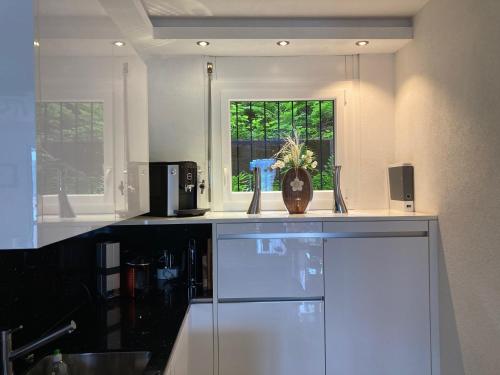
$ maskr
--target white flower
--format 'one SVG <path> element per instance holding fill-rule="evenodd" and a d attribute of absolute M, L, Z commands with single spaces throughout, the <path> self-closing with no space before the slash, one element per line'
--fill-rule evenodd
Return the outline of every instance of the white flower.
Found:
<path fill-rule="evenodd" d="M 273 169 L 275 169 L 280 168 L 280 169 L 285 167 L 285 163 L 283 161 L 279 160 L 278 160 L 270 167 Z"/>
<path fill-rule="evenodd" d="M 289 155 L 285 155 L 283 159 L 283 161 L 285 164 L 289 162 L 290 161 L 290 157 Z"/>
<path fill-rule="evenodd" d="M 306 159 L 306 155 L 304 153 L 302 156 L 301 154 L 301 159 Z"/>
<path fill-rule="evenodd" d="M 296 177 L 293 181 L 290 182 L 290 186 L 292 187 L 292 191 L 302 191 L 304 183 L 304 182 L 300 180 Z"/>
<path fill-rule="evenodd" d="M 315 169 L 316 168 L 318 163 L 316 162 L 318 161 L 314 161 L 313 163 L 312 161 L 311 168 Z"/>
<path fill-rule="evenodd" d="M 306 154 L 308 157 L 312 157 L 314 154 L 311 150 L 307 150 L 306 153 Z"/>

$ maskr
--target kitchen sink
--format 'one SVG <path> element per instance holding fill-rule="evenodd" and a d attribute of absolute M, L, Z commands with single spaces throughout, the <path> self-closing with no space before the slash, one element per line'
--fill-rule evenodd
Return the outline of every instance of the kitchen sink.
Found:
<path fill-rule="evenodd" d="M 68 366 L 68 374 L 75 375 L 141 375 L 144 371 L 151 357 L 151 352 L 143 351 L 137 351 L 135 352 L 117 352 L 95 353 L 67 354 L 62 355 L 64 361 Z M 52 367 L 52 356 L 46 356 L 28 371 L 26 375 L 50 375 Z"/>

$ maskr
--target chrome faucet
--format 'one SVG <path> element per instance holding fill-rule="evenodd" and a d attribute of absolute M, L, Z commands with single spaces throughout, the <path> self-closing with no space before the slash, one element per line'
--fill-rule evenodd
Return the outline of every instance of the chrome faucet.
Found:
<path fill-rule="evenodd" d="M 12 349 L 12 335 L 23 328 L 22 325 L 12 330 L 4 330 L 0 331 L 1 361 L 1 375 L 13 375 L 13 361 L 18 358 L 24 356 L 33 351 L 55 340 L 60 337 L 73 332 L 77 327 L 75 322 L 71 321 L 68 325 L 61 328 L 43 337 L 15 350 Z"/>

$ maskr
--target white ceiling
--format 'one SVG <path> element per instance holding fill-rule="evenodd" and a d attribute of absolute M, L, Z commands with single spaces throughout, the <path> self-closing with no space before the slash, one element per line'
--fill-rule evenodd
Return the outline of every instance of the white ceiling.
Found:
<path fill-rule="evenodd" d="M 155 39 L 145 24 L 146 33 L 140 33 L 142 22 L 137 15 L 137 0 L 38 0 L 39 14 L 45 18 L 41 32 L 46 55 L 68 54 L 81 56 L 90 55 L 106 55 L 109 51 L 110 40 L 118 39 L 121 34 L 116 27 L 117 14 L 107 14 L 103 7 L 104 2 L 116 5 L 109 8 L 121 14 L 128 8 L 133 10 L 134 18 L 127 21 L 127 37 L 134 42 L 134 46 L 141 49 L 149 55 L 270 56 L 323 55 L 337 55 L 363 53 L 394 53 L 407 43 L 409 39 L 373 39 L 368 47 L 355 47 L 355 40 L 347 39 L 291 39 L 291 45 L 284 48 L 277 47 L 274 39 L 263 40 L 257 35 L 244 40 L 236 39 L 214 39 L 208 48 L 199 48 L 192 39 Z M 400 17 L 414 15 L 428 0 L 182 0 L 142 0 L 150 16 L 188 17 L 211 16 L 224 18 L 237 17 L 361 17 Z M 136 34 L 130 35 L 130 29 L 137 30 Z M 147 16 L 141 8 L 146 20 Z"/>
<path fill-rule="evenodd" d="M 71 56 L 86 57 L 92 57 L 131 56 L 135 53 L 130 43 L 122 47 L 114 47 L 113 42 L 117 40 L 124 40 L 123 35 L 105 11 L 98 0 L 38 0 L 37 6 L 39 26 L 40 55 L 44 57 L 67 57 Z"/>
<path fill-rule="evenodd" d="M 150 16 L 186 16 L 195 17 L 207 16 L 230 17 L 402 17 L 415 15 L 429 0 L 142 0 Z"/>
<path fill-rule="evenodd" d="M 97 0 L 63 0 L 65 1 L 57 0 L 38 0 L 38 11 L 40 15 L 47 16 L 106 16 L 106 14 Z"/>
<path fill-rule="evenodd" d="M 115 47 L 112 43 L 115 39 L 88 39 L 82 38 L 76 39 L 68 39 L 62 38 L 52 39 L 42 39 L 40 42 L 40 55 L 43 57 L 78 57 L 82 58 L 101 57 L 115 57 L 134 56 L 135 53 L 133 49 L 129 44 L 122 47 Z"/>

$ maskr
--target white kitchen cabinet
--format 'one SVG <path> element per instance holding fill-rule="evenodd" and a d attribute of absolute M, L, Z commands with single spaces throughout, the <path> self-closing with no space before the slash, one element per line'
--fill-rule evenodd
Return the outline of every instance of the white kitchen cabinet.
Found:
<path fill-rule="evenodd" d="M 0 67 L 0 195 L 2 206 L 0 213 L 0 249 L 36 248 L 149 211 L 148 160 L 147 75 L 146 66 L 128 43 L 123 47 L 113 46 L 112 41 L 123 40 L 121 33 L 96 0 L 85 1 L 84 13 L 79 13 L 83 8 L 74 0 L 48 1 L 44 0 L 26 1 L 7 0 L 0 3 L 0 44 L 8 53 L 3 55 Z"/>
<path fill-rule="evenodd" d="M 429 245 L 427 237 L 353 238 L 329 238 L 325 240 L 324 258 L 325 280 L 326 375 L 431 375 L 431 339 L 429 289 Z M 370 226 L 365 226 L 365 230 L 370 230 Z"/>
<path fill-rule="evenodd" d="M 233 236 L 239 238 L 243 238 L 246 236 L 253 236 L 259 238 L 265 238 L 274 234 L 287 235 L 303 235 L 307 233 L 318 233 L 322 231 L 322 222 L 299 222 L 275 221 L 277 222 L 253 223 L 241 223 L 219 224 L 217 226 L 217 232 L 220 238 L 224 237 L 225 238 Z"/>
<path fill-rule="evenodd" d="M 163 375 L 213 375 L 214 371 L 214 363 L 213 342 L 214 338 L 213 325 L 213 315 L 212 311 L 213 307 L 211 303 L 191 304 L 181 327 L 165 370 Z"/>
<path fill-rule="evenodd" d="M 321 238 L 277 238 L 245 239 L 224 239 L 218 241 L 218 299 L 256 299 L 322 297 L 324 292 L 323 277 L 323 244 Z"/>
<path fill-rule="evenodd" d="M 324 351 L 324 317 L 322 301 L 283 301 L 275 302 L 221 303 L 218 307 L 218 347 L 219 375 L 324 375 L 325 371 Z"/>

